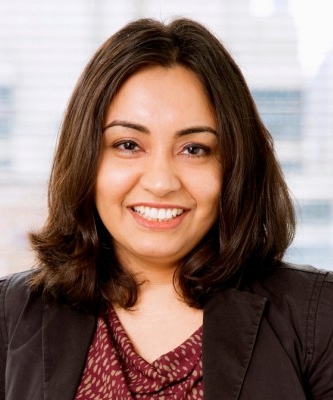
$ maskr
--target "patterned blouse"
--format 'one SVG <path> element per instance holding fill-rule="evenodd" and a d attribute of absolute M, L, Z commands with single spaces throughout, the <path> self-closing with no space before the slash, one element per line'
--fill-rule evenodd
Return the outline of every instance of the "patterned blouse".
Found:
<path fill-rule="evenodd" d="M 196 399 L 203 400 L 202 359 L 202 326 L 181 345 L 150 363 L 137 354 L 130 340 L 124 330 L 114 310 L 110 309 L 107 315 L 99 317 L 93 341 L 90 347 L 84 371 L 74 400 L 109 400 L 154 399 L 165 400 L 172 399 L 176 400 L 181 399 L 191 400 Z"/>

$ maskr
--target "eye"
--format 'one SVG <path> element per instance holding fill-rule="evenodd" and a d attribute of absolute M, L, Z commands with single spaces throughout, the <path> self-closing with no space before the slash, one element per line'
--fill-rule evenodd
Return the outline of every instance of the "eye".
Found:
<path fill-rule="evenodd" d="M 122 151 L 131 152 L 135 152 L 140 150 L 140 149 L 139 145 L 135 142 L 130 140 L 122 140 L 124 141 L 116 142 L 111 146 Z"/>
<path fill-rule="evenodd" d="M 194 157 L 201 157 L 206 156 L 210 154 L 211 150 L 208 146 L 200 144 L 189 144 L 185 146 L 182 152 L 183 154 Z"/>

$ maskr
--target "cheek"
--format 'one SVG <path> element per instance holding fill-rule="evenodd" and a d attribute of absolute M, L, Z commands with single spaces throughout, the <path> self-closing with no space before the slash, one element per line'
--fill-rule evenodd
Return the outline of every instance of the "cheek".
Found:
<path fill-rule="evenodd" d="M 215 220 L 217 216 L 218 212 L 220 199 L 221 193 L 221 186 L 219 182 L 215 181 L 216 182 L 211 182 L 211 190 L 207 193 L 207 197 L 205 201 L 209 204 L 211 205 L 207 207 L 210 208 L 212 215 L 213 219 Z"/>
<path fill-rule="evenodd" d="M 111 202 L 116 201 L 129 191 L 135 184 L 136 179 L 136 175 L 131 168 L 121 168 L 118 164 L 117 166 L 112 163 L 102 163 L 98 171 L 96 180 L 95 193 L 95 198 L 97 206 L 99 202 L 104 201 L 109 201 Z"/>
<path fill-rule="evenodd" d="M 222 178 L 219 170 L 214 169 L 206 173 L 202 173 L 192 174 L 191 178 L 188 182 L 188 186 L 191 190 L 192 194 L 196 199 L 198 206 L 200 206 L 202 210 L 208 211 L 209 210 L 217 212 L 221 194 L 222 182 Z"/>

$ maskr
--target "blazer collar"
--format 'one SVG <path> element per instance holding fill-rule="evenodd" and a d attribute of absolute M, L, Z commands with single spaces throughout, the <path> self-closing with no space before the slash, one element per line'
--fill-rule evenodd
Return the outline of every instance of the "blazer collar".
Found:
<path fill-rule="evenodd" d="M 263 313 L 267 299 L 248 292 L 244 292 L 234 289 L 226 289 L 213 297 L 206 305 L 204 311 L 203 352 L 203 368 L 205 400 L 214 400 L 221 398 L 228 400 L 234 400 L 239 399 L 242 386 L 249 363 Z"/>
<path fill-rule="evenodd" d="M 74 398 L 79 381 L 85 365 L 85 360 L 92 340 L 96 325 L 96 316 L 71 309 L 54 305 L 46 305 L 44 308 L 42 330 L 44 369 L 44 400 L 51 400 L 57 399 L 70 400 Z"/>

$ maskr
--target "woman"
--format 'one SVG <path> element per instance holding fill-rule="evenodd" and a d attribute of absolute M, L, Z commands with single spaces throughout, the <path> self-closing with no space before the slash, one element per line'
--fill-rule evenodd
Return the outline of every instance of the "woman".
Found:
<path fill-rule="evenodd" d="M 221 43 L 198 23 L 180 18 L 167 25 L 151 20 L 140 20 L 130 23 L 102 45 L 85 69 L 73 93 L 63 123 L 49 186 L 49 215 L 43 230 L 29 236 L 39 261 L 37 269 L 3 279 L 1 294 L 1 398 L 6 400 L 39 399 L 242 399 L 333 399 L 333 277 L 331 273 L 284 264 L 281 260 L 294 234 L 294 213 L 288 191 L 274 153 L 271 137 L 263 125 L 241 72 Z"/>

